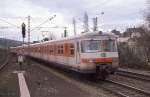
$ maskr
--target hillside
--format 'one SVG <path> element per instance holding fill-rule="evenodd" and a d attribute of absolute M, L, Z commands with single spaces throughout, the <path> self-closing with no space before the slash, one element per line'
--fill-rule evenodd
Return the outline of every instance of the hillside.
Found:
<path fill-rule="evenodd" d="M 14 46 L 18 46 L 22 44 L 22 43 L 23 42 L 14 40 L 8 39 L 0 38 L 0 48 L 4 48 Z"/>

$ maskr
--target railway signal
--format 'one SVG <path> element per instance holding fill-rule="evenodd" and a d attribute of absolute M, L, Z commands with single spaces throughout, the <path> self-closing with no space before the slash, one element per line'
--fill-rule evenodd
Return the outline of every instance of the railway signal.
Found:
<path fill-rule="evenodd" d="M 22 23 L 22 37 L 23 37 L 23 44 L 22 44 L 23 45 L 22 47 L 23 47 L 22 54 L 21 56 L 23 57 L 24 56 L 24 38 L 25 38 L 25 34 L 26 34 L 26 26 L 25 23 Z M 23 55 L 23 56 L 22 55 Z"/>
<path fill-rule="evenodd" d="M 26 26 L 23 22 L 22 24 L 22 37 L 25 38 L 26 28 Z"/>

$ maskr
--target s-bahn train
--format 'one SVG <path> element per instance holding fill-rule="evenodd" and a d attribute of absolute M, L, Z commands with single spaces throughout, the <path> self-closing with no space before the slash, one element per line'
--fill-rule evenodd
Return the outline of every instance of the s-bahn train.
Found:
<path fill-rule="evenodd" d="M 78 35 L 71 37 L 64 38 L 57 40 L 52 40 L 44 42 L 32 44 L 30 45 L 30 49 L 27 45 L 25 46 L 24 47 L 24 54 L 27 56 L 33 57 L 39 59 L 49 62 L 56 63 L 56 66 L 62 68 L 68 69 L 74 71 L 84 74 L 87 74 L 95 76 L 98 78 L 104 79 L 110 74 L 114 73 L 118 66 L 118 58 L 117 45 L 117 41 L 116 43 L 117 37 L 114 35 L 110 34 L 106 34 L 99 32 L 87 32 L 89 33 L 84 33 L 80 35 Z M 19 47 L 11 47 L 11 51 L 14 53 L 21 53 L 23 48 L 22 46 L 17 46 Z"/>

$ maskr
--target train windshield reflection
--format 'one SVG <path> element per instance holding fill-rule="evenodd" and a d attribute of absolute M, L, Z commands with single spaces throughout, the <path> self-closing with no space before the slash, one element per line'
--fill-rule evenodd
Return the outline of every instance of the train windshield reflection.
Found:
<path fill-rule="evenodd" d="M 116 52 L 117 50 L 115 40 L 104 40 L 103 43 L 103 50 L 106 52 Z"/>
<path fill-rule="evenodd" d="M 82 48 L 82 52 L 96 52 L 101 51 L 100 40 L 85 40 L 81 42 Z"/>
<path fill-rule="evenodd" d="M 116 52 L 117 50 L 115 40 L 102 40 L 104 41 L 96 40 L 85 40 L 81 42 L 82 48 L 82 52 L 99 52 L 103 51 L 108 52 Z"/>

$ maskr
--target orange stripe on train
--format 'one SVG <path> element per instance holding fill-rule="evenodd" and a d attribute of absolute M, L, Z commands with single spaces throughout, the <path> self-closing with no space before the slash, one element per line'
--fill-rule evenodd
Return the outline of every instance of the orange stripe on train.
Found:
<path fill-rule="evenodd" d="M 112 58 L 93 58 L 93 63 L 108 62 L 112 62 Z M 82 63 L 89 63 L 87 58 L 82 58 Z"/>

